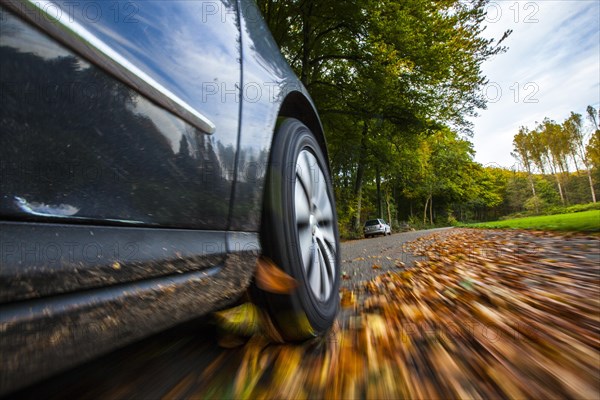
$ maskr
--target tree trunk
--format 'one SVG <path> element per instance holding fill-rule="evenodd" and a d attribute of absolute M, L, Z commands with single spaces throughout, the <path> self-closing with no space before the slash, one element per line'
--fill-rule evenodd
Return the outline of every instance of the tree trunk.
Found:
<path fill-rule="evenodd" d="M 427 222 L 427 212 L 429 200 L 431 196 L 428 196 L 426 200 L 426 201 L 423 213 L 423 224 L 426 224 Z"/>
<path fill-rule="evenodd" d="M 378 217 L 383 219 L 382 210 L 381 187 L 380 170 L 379 165 L 377 165 L 376 170 L 376 178 L 377 198 L 377 207 Z"/>
<path fill-rule="evenodd" d="M 390 226 L 392 225 L 392 221 L 390 205 L 390 198 L 388 194 L 386 192 L 386 203 L 388 219 L 388 224 L 389 222 Z"/>
<path fill-rule="evenodd" d="M 364 122 L 362 135 L 361 142 L 359 161 L 356 178 L 354 190 L 354 196 L 356 200 L 356 213 L 353 218 L 352 225 L 355 232 L 359 232 L 361 226 L 360 225 L 362 198 L 362 190 L 366 158 L 367 154 L 366 155 L 367 150 L 366 146 L 367 140 L 368 126 L 367 122 Z"/>
<path fill-rule="evenodd" d="M 596 203 L 596 198 L 595 191 L 593 186 L 593 182 L 591 172 L 589 168 L 587 168 L 587 172 L 588 178 L 589 183 L 592 196 L 593 203 Z"/>
<path fill-rule="evenodd" d="M 554 176 L 556 180 L 559 193 L 562 205 L 565 205 L 565 200 L 563 192 L 562 187 L 560 180 L 559 173 L 553 166 L 551 162 L 550 164 L 551 172 Z"/>
<path fill-rule="evenodd" d="M 430 197 L 430 206 L 429 210 L 430 218 L 430 224 L 433 225 L 433 206 L 432 208 L 433 200 L 431 195 Z"/>
<path fill-rule="evenodd" d="M 559 167 L 561 179 L 562 177 L 562 188 L 565 201 L 565 204 L 568 205 L 570 203 L 567 189 L 569 181 L 569 173 L 568 166 L 566 163 L 560 162 Z"/>
<path fill-rule="evenodd" d="M 557 183 L 558 188 L 561 201 L 562 204 L 565 205 L 565 198 L 563 192 L 561 183 L 558 175 L 556 173 L 555 176 Z"/>
<path fill-rule="evenodd" d="M 572 157 L 576 170 L 578 177 L 579 175 L 579 169 L 576 158 L 576 154 L 574 153 L 573 152 Z"/>
<path fill-rule="evenodd" d="M 534 183 L 531 171 L 532 170 L 528 169 L 528 176 L 530 184 L 532 191 L 532 193 L 534 197 L 536 196 L 536 192 Z"/>
<path fill-rule="evenodd" d="M 581 158 L 587 174 L 590 187 L 590 189 L 592 196 L 593 203 L 596 203 L 596 197 L 591 173 L 591 169 L 588 161 L 585 157 L 585 148 L 583 147 L 583 143 L 579 143 L 579 149 Z"/>
<path fill-rule="evenodd" d="M 357 233 L 360 229 L 361 206 L 362 204 L 362 190 L 364 170 L 364 166 L 359 162 L 356 179 L 354 191 L 354 197 L 356 200 L 356 212 L 353 218 L 353 222 L 352 224 L 353 228 Z"/>

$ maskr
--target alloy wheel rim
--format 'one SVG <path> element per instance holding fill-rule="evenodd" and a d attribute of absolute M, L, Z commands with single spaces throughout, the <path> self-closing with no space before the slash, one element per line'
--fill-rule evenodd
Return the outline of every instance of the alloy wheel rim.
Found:
<path fill-rule="evenodd" d="M 334 231 L 334 223 L 333 208 L 329 194 L 327 182 L 324 174 L 315 156 L 309 151 L 305 149 L 300 152 L 296 163 L 295 186 L 295 213 L 300 252 L 302 257 L 302 262 L 307 282 L 314 296 L 320 301 L 326 301 L 332 294 L 335 279 L 336 245 L 336 237 Z"/>

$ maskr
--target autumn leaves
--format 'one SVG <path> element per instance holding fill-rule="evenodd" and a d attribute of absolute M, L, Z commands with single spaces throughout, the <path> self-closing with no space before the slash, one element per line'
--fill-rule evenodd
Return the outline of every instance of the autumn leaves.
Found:
<path fill-rule="evenodd" d="M 414 267 L 388 271 L 354 289 L 341 290 L 342 310 L 339 321 L 329 335 L 299 344 L 276 344 L 259 326 L 256 310 L 251 304 L 243 306 L 221 321 L 222 330 L 248 334 L 231 352 L 210 368 L 201 394 L 240 398 L 481 398 L 499 397 L 520 398 L 597 398 L 600 391 L 598 341 L 599 318 L 600 244 L 599 236 L 567 235 L 511 231 L 455 230 L 416 240 L 408 245 L 408 249 L 427 258 Z M 290 290 L 294 284 L 284 278 L 280 284 L 262 276 L 264 286 L 276 290 Z M 268 264 L 259 267 L 265 273 L 276 267 Z"/>

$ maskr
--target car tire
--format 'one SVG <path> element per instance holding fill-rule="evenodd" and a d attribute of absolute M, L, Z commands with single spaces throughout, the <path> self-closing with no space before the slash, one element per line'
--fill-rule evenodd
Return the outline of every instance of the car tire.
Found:
<path fill-rule="evenodd" d="M 281 120 L 274 137 L 267 174 L 261 229 L 261 244 L 264 256 L 268 257 L 282 270 L 296 280 L 298 285 L 290 294 L 276 294 L 259 289 L 254 285 L 253 290 L 268 313 L 273 324 L 284 340 L 291 341 L 303 340 L 323 334 L 331 327 L 339 309 L 340 259 L 339 236 L 333 190 L 327 161 L 317 140 L 309 128 L 296 119 L 289 118 Z"/>

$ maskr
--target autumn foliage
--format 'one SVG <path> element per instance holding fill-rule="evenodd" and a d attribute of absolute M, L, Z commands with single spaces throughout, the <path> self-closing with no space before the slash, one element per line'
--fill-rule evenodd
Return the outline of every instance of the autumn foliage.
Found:
<path fill-rule="evenodd" d="M 215 361 L 202 375 L 194 395 L 221 398 L 461 398 L 597 398 L 600 392 L 599 318 L 597 313 L 600 308 L 598 263 L 600 243 L 598 236 L 571 235 L 515 231 L 452 230 L 419 239 L 407 246 L 414 254 L 428 257 L 413 267 L 398 266 L 397 272 L 387 272 L 361 285 L 358 290 L 345 289 L 341 291 L 342 310 L 338 322 L 328 336 L 300 344 L 275 344 L 257 323 L 250 332 L 242 322 L 224 324 L 226 331 L 240 338 L 238 346 Z M 245 308 L 256 309 L 252 304 L 246 304 Z"/>

